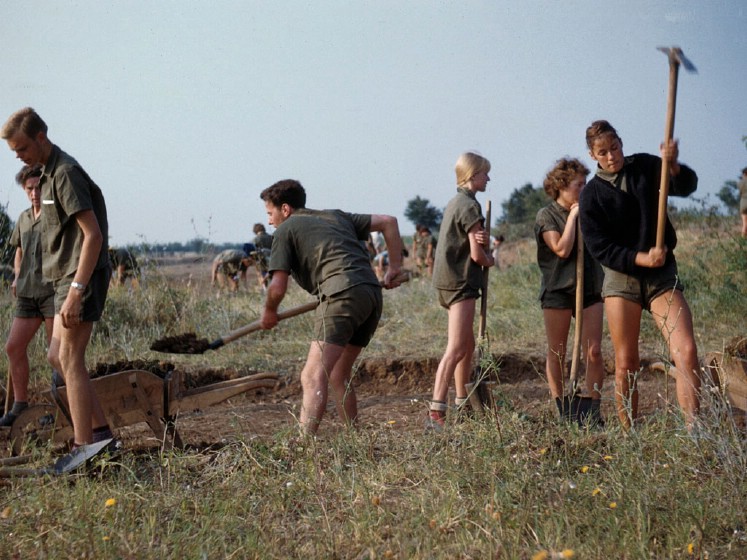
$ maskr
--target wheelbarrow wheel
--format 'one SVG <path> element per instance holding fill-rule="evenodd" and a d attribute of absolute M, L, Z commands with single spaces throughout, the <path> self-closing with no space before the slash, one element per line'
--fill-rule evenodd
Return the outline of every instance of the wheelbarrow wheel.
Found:
<path fill-rule="evenodd" d="M 28 447 L 43 445 L 53 440 L 68 425 L 67 421 L 56 406 L 49 404 L 39 404 L 28 407 L 20 413 L 11 426 L 10 437 L 12 444 L 12 450 L 15 455 L 21 455 Z"/>

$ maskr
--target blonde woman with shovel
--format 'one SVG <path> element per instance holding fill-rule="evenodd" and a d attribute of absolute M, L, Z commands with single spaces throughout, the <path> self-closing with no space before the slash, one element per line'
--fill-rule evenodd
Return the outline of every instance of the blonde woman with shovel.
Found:
<path fill-rule="evenodd" d="M 540 298 L 547 339 L 546 371 L 550 392 L 557 405 L 561 419 L 571 419 L 581 424 L 588 422 L 597 426 L 605 425 L 600 413 L 601 392 L 604 376 L 601 348 L 603 309 L 601 294 L 603 274 L 600 266 L 587 252 L 582 261 L 583 278 L 577 279 L 578 246 L 583 246 L 577 233 L 578 201 L 589 171 L 578 159 L 560 159 L 544 179 L 544 190 L 553 201 L 538 212 L 534 229 L 537 246 L 537 259 L 542 275 Z M 576 329 L 581 329 L 575 341 L 583 349 L 586 365 L 586 398 L 578 397 L 574 379 L 564 388 L 564 368 L 566 361 L 567 340 L 572 316 L 576 316 Z M 582 316 L 577 316 L 576 301 L 577 287 L 583 292 Z"/>
<path fill-rule="evenodd" d="M 433 284 L 437 291 L 440 305 L 448 310 L 448 334 L 447 347 L 437 369 L 432 397 L 425 428 L 439 430 L 444 426 L 448 407 L 447 401 L 450 384 L 454 379 L 457 409 L 467 401 L 467 390 L 465 386 L 470 381 L 475 341 L 473 326 L 477 298 L 486 296 L 481 291 L 483 274 L 481 267 L 492 267 L 495 261 L 489 251 L 485 249 L 489 240 L 489 229 L 476 198 L 477 192 L 485 192 L 489 180 L 490 162 L 478 154 L 467 152 L 459 157 L 455 166 L 457 192 L 445 209 L 436 252 L 433 275 Z"/>

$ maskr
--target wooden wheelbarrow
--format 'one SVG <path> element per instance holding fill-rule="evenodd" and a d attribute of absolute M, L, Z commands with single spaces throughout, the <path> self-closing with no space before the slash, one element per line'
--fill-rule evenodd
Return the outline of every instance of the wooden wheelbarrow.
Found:
<path fill-rule="evenodd" d="M 179 415 L 213 406 L 242 393 L 263 388 L 273 388 L 277 380 L 277 373 L 261 373 L 193 388 L 186 388 L 184 380 L 184 373 L 177 370 L 170 372 L 164 377 L 142 370 L 130 370 L 102 376 L 92 379 L 93 388 L 98 396 L 109 425 L 113 429 L 129 426 L 145 421 L 158 439 L 169 437 L 173 446 L 182 447 L 183 443 L 176 429 L 176 420 Z M 20 414 L 11 427 L 9 435 L 14 453 L 18 454 L 30 441 L 52 441 L 60 443 L 70 440 L 74 435 L 69 416 L 69 408 L 66 389 L 63 385 L 44 392 L 43 396 L 52 404 L 40 404 L 29 407 Z"/>

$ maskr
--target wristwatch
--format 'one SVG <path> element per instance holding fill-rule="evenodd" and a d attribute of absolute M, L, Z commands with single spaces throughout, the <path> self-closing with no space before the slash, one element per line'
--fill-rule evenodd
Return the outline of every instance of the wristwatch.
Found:
<path fill-rule="evenodd" d="M 78 291 L 82 292 L 84 291 L 86 287 L 85 284 L 83 284 L 75 281 L 71 283 L 71 287 L 77 290 Z"/>

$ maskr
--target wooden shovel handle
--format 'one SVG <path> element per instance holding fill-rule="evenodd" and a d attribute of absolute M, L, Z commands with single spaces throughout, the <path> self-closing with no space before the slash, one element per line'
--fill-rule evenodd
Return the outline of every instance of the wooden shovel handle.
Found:
<path fill-rule="evenodd" d="M 262 329 L 260 319 L 228 333 L 210 344 L 210 349 L 216 349 L 239 338 Z M 306 313 L 315 309 L 318 305 L 319 301 L 314 301 L 279 312 L 278 319 L 282 320 Z M 409 281 L 409 275 L 405 272 L 403 272 L 393 280 L 400 284 Z"/>
<path fill-rule="evenodd" d="M 656 246 L 659 250 L 664 248 L 664 242 L 665 228 L 667 216 L 667 206 L 670 175 L 670 165 L 668 160 L 662 160 L 659 197 L 656 238 Z M 679 64 L 679 61 L 670 57 L 670 68 L 668 98 L 664 140 L 666 144 L 673 139 Z"/>
<path fill-rule="evenodd" d="M 235 330 L 221 337 L 222 345 L 233 341 L 241 337 L 260 330 L 262 329 L 260 319 Z M 315 309 L 318 305 L 318 301 L 313 301 L 302 305 L 296 306 L 278 313 L 278 319 L 282 320 L 306 313 Z"/>
<path fill-rule="evenodd" d="M 489 282 L 489 275 L 490 267 L 482 267 L 482 282 L 480 312 L 480 317 L 478 335 L 480 339 L 484 339 L 486 335 L 487 303 L 487 293 Z M 487 239 L 484 245 L 486 251 L 490 251 L 491 207 L 491 202 L 489 199 L 486 203 L 485 222 L 488 234 Z"/>
<path fill-rule="evenodd" d="M 571 394 L 575 394 L 576 390 L 576 382 L 580 360 L 582 341 L 584 291 L 584 245 L 580 225 L 580 220 L 577 219 L 576 226 L 576 286 L 574 340 L 572 354 L 572 359 L 570 375 Z"/>

